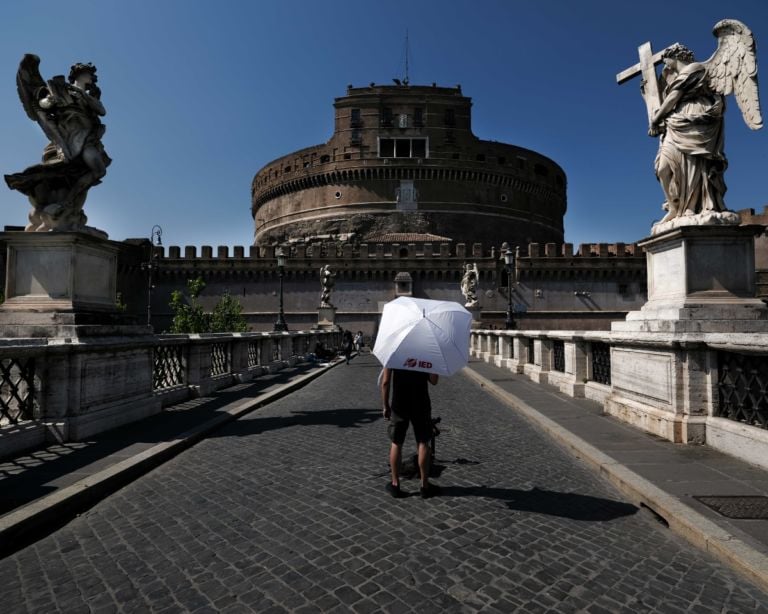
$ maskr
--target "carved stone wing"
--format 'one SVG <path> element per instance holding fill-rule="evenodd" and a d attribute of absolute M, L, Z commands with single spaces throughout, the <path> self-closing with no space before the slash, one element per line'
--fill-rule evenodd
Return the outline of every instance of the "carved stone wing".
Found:
<path fill-rule="evenodd" d="M 29 118 L 36 122 L 39 121 L 38 113 L 42 110 L 39 105 L 39 99 L 41 88 L 45 88 L 45 83 L 39 72 L 39 68 L 40 58 L 33 54 L 25 54 L 20 63 L 17 73 L 17 90 L 23 107 Z"/>
<path fill-rule="evenodd" d="M 33 54 L 25 54 L 20 63 L 17 73 L 17 88 L 22 105 L 30 119 L 37 122 L 47 137 L 64 152 L 67 159 L 71 159 L 68 145 L 62 137 L 55 120 L 40 106 L 40 100 L 48 95 L 49 91 L 39 72 L 40 58 Z"/>
<path fill-rule="evenodd" d="M 744 120 L 748 127 L 754 130 L 760 129 L 763 125 L 759 101 L 755 44 L 751 30 L 744 24 L 734 19 L 725 19 L 718 22 L 713 29 L 713 33 L 718 39 L 718 48 L 709 60 L 705 62 L 710 88 L 721 95 L 733 94 L 742 113 Z"/>

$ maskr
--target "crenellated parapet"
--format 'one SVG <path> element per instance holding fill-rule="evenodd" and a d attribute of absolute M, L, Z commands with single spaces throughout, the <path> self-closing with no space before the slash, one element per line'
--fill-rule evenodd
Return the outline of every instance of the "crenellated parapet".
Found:
<path fill-rule="evenodd" d="M 322 260 L 350 260 L 366 262 L 378 259 L 400 260 L 417 259 L 502 259 L 502 249 L 495 246 L 488 247 L 480 243 L 422 242 L 348 243 L 323 241 L 306 244 L 300 243 L 280 246 L 216 246 L 172 246 L 155 248 L 157 257 L 166 261 L 194 262 L 233 261 L 274 262 L 277 249 L 284 249 L 290 262 Z M 516 257 L 529 260 L 554 259 L 567 259 L 620 258 L 642 256 L 642 251 L 636 244 L 610 243 L 581 244 L 575 249 L 572 243 L 533 243 L 517 248 Z"/>
<path fill-rule="evenodd" d="M 496 281 L 501 278 L 504 267 L 503 253 L 507 247 L 486 246 L 480 243 L 420 242 L 407 241 L 370 244 L 366 243 L 343 243 L 326 241 L 307 244 L 299 243 L 282 247 L 288 258 L 284 274 L 290 279 L 315 279 L 321 266 L 329 264 L 341 279 L 360 280 L 393 279 L 399 271 L 409 271 L 419 277 L 441 280 L 459 280 L 465 262 L 476 262 L 482 280 Z M 644 275 L 645 261 L 642 250 L 634 244 L 614 243 L 583 244 L 575 248 L 573 244 L 532 243 L 516 249 L 516 268 L 519 281 L 530 279 L 607 276 L 626 278 Z M 157 267 L 157 277 L 244 279 L 275 279 L 278 273 L 275 252 L 277 248 L 272 246 L 170 246 L 154 248 Z M 126 270 L 139 267 L 140 263 L 135 257 L 126 266 Z"/>

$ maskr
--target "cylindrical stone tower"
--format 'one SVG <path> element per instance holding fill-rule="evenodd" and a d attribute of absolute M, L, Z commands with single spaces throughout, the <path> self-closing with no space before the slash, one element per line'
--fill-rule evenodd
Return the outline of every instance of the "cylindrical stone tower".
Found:
<path fill-rule="evenodd" d="M 387 242 L 390 238 L 474 243 L 522 245 L 563 241 L 563 219 L 566 209 L 566 179 L 563 171 L 554 161 L 533 151 L 512 145 L 477 139 L 471 131 L 471 99 L 462 95 L 461 88 L 401 85 L 385 86 L 371 84 L 363 88 L 348 87 L 347 95 L 335 100 L 335 131 L 328 143 L 303 149 L 274 160 L 257 172 L 252 185 L 252 213 L 255 224 L 255 245 L 330 239 L 354 242 Z"/>

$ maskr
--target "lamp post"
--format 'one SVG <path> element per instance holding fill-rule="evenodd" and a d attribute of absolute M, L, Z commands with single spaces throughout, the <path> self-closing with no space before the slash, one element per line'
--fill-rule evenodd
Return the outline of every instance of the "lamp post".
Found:
<path fill-rule="evenodd" d="M 275 253 L 277 261 L 279 276 L 279 311 L 277 319 L 274 325 L 273 330 L 277 332 L 287 331 L 288 329 L 284 316 L 283 307 L 283 285 L 284 269 L 287 258 L 282 247 L 278 247 Z"/>
<path fill-rule="evenodd" d="M 153 287 L 153 271 L 158 268 L 157 259 L 157 255 L 155 249 L 156 246 L 162 246 L 162 228 L 158 225 L 153 225 L 150 235 L 150 252 L 148 262 L 142 264 L 141 268 L 148 271 L 147 302 L 147 326 L 151 326 L 151 300 Z"/>
<path fill-rule="evenodd" d="M 508 289 L 507 293 L 508 301 L 508 306 L 506 316 L 505 327 L 507 330 L 516 329 L 516 324 L 514 320 L 512 301 L 513 275 L 515 264 L 515 254 L 508 246 L 503 255 L 508 279 Z"/>

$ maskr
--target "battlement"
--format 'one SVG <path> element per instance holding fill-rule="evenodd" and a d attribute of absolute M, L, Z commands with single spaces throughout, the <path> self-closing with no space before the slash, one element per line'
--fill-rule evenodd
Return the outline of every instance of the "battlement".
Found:
<path fill-rule="evenodd" d="M 425 242 L 360 244 L 329 242 L 297 243 L 283 247 L 291 261 L 323 261 L 336 259 L 366 261 L 381 259 L 394 260 L 421 259 L 490 260 L 502 259 L 506 246 L 486 248 L 480 242 L 469 245 L 464 243 L 452 244 L 448 242 L 435 243 Z M 644 252 L 636 244 L 614 243 L 583 243 L 575 251 L 572 243 L 531 243 L 516 249 L 516 259 L 552 259 L 638 257 Z M 213 247 L 204 245 L 198 250 L 197 246 L 169 246 L 166 251 L 163 246 L 155 247 L 156 257 L 167 260 L 199 262 L 222 261 L 275 261 L 277 246 L 249 246 L 247 250 L 242 246 L 217 246 L 215 253 Z"/>
<path fill-rule="evenodd" d="M 755 209 L 750 208 L 737 211 L 741 218 L 741 223 L 745 225 L 750 225 L 752 224 L 768 226 L 768 205 L 764 205 L 762 213 L 755 213 Z"/>

